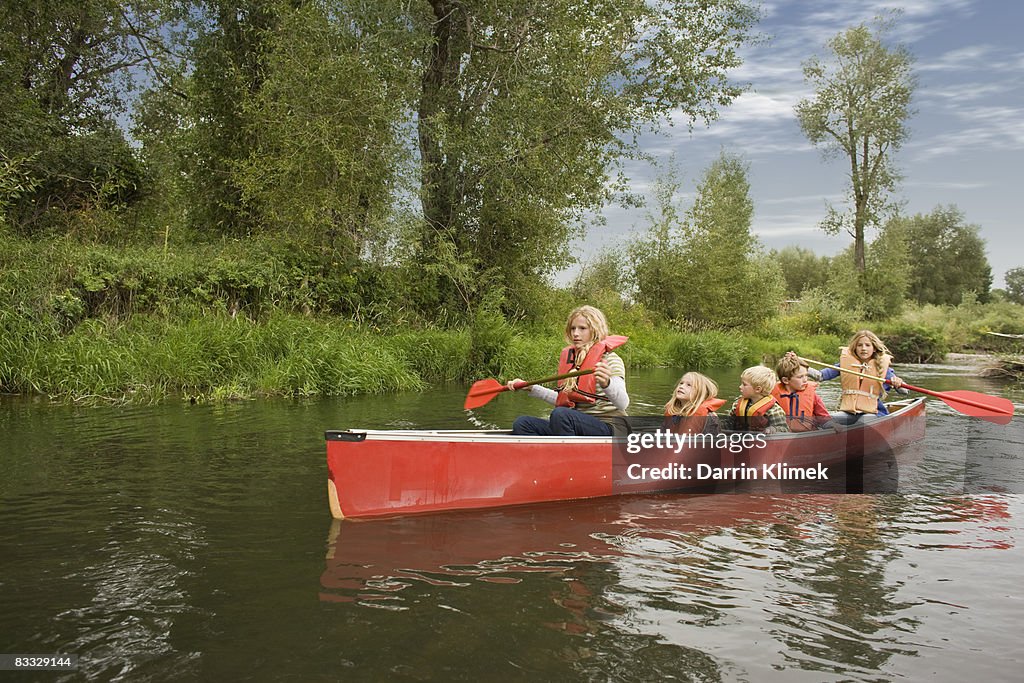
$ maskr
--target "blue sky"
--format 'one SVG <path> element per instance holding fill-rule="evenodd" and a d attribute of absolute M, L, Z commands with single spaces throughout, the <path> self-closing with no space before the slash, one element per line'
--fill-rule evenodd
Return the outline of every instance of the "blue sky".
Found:
<path fill-rule="evenodd" d="M 1024 136 L 1024 3 L 999 0 L 920 0 L 896 5 L 868 0 L 815 1 L 783 0 L 762 3 L 763 18 L 757 29 L 769 40 L 744 49 L 745 63 L 733 76 L 752 87 L 708 127 L 698 124 L 691 133 L 683 121 L 661 134 L 644 136 L 641 146 L 664 163 L 673 155 L 684 182 L 678 202 L 686 209 L 692 202 L 694 189 L 708 165 L 724 150 L 747 161 L 755 212 L 753 230 L 767 249 L 797 244 L 821 254 L 834 254 L 851 244 L 849 235 L 828 236 L 817 227 L 828 201 L 842 203 L 846 183 L 844 161 L 826 158 L 804 138 L 794 114 L 794 104 L 812 93 L 803 82 L 802 63 L 812 56 L 827 57 L 825 42 L 837 33 L 895 8 L 903 11 L 886 42 L 903 44 L 913 56 L 917 87 L 912 107 L 916 112 L 909 121 L 910 138 L 894 158 L 904 177 L 894 196 L 904 203 L 903 214 L 929 213 L 939 205 L 957 205 L 968 224 L 979 225 L 992 267 L 995 287 L 1003 286 L 1004 271 L 1024 264 L 1019 224 Z M 646 209 L 628 210 L 613 206 L 604 211 L 606 224 L 589 226 L 590 239 L 580 252 L 584 261 L 602 246 L 625 243 L 647 226 Z M 632 190 L 648 197 L 659 170 L 647 163 L 627 166 Z"/>

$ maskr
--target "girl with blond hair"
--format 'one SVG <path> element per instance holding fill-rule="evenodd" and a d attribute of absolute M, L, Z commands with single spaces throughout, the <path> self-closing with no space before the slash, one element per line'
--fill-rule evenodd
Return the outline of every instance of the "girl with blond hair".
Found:
<path fill-rule="evenodd" d="M 567 345 L 560 354 L 558 374 L 593 369 L 592 373 L 561 380 L 556 391 L 536 384 L 530 387 L 530 395 L 556 406 L 548 419 L 520 415 L 514 422 L 512 433 L 522 435 L 543 435 L 612 436 L 612 430 L 608 418 L 625 416 L 629 401 L 625 383 L 625 366 L 622 360 L 613 350 L 625 342 L 627 337 L 610 336 L 607 319 L 600 310 L 586 304 L 573 310 L 568 317 L 564 334 Z M 515 391 L 522 380 L 517 378 L 507 383 L 509 389 Z"/>
<path fill-rule="evenodd" d="M 842 393 L 838 411 L 845 414 L 843 422 L 851 423 L 866 415 L 887 415 L 888 411 L 884 403 L 887 390 L 890 386 L 899 389 L 904 382 L 895 373 L 891 365 L 893 358 L 886 346 L 877 335 L 869 330 L 860 330 L 852 336 L 847 346 L 840 350 L 840 359 L 837 368 L 824 368 L 820 374 L 821 380 L 825 381 L 840 377 Z M 878 379 L 869 379 L 841 371 L 843 369 L 872 376 Z"/>
<path fill-rule="evenodd" d="M 717 424 L 717 418 L 715 411 L 724 405 L 724 400 L 717 398 L 718 386 L 712 379 L 700 373 L 688 372 L 681 377 L 664 409 L 665 427 L 677 433 L 692 433 L 713 431 Z"/>

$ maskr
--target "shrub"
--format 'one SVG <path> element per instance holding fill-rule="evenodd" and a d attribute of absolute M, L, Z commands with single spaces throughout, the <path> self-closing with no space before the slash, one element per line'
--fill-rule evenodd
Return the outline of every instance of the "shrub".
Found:
<path fill-rule="evenodd" d="M 876 331 L 892 353 L 895 359 L 901 362 L 923 363 L 940 360 L 949 350 L 941 330 L 920 325 L 915 325 L 902 322 L 881 325 Z"/>

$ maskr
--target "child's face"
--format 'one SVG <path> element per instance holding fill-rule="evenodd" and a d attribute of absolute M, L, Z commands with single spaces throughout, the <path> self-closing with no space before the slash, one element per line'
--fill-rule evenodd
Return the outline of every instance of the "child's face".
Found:
<path fill-rule="evenodd" d="M 593 332 L 586 319 L 582 316 L 578 316 L 571 322 L 569 331 L 573 346 L 579 348 L 591 342 L 593 338 Z"/>
<path fill-rule="evenodd" d="M 783 378 L 781 381 L 783 385 L 793 392 L 797 392 L 801 391 L 807 386 L 808 376 L 807 368 L 800 367 L 795 373 L 788 378 Z"/>
<path fill-rule="evenodd" d="M 748 400 L 760 399 L 763 395 L 748 381 L 741 378 L 741 382 L 739 388 L 741 397 Z"/>
<path fill-rule="evenodd" d="M 867 361 L 873 356 L 876 350 L 872 341 L 866 337 L 860 337 L 855 344 L 855 351 L 858 358 L 862 361 Z"/>
<path fill-rule="evenodd" d="M 685 377 L 676 387 L 675 398 L 681 401 L 689 401 L 693 395 L 693 388 L 691 380 Z"/>

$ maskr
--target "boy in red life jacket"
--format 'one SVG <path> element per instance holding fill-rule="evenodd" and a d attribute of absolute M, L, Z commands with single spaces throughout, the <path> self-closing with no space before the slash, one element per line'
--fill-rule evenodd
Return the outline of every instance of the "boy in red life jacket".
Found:
<path fill-rule="evenodd" d="M 753 366 L 741 373 L 740 396 L 733 405 L 729 414 L 723 421 L 723 428 L 727 430 L 763 432 L 767 434 L 789 431 L 785 413 L 771 394 L 771 390 L 776 383 L 776 378 L 772 369 L 762 366 Z"/>
<path fill-rule="evenodd" d="M 707 376 L 696 372 L 688 372 L 683 375 L 677 384 L 672 397 L 666 404 L 664 411 L 665 418 L 664 427 L 676 433 L 686 433 L 717 432 L 718 418 L 714 412 L 724 404 L 724 400 L 717 398 L 718 385 Z"/>
<path fill-rule="evenodd" d="M 809 366 L 805 363 L 793 352 L 789 352 L 777 362 L 776 371 L 779 381 L 773 388 L 771 393 L 786 414 L 789 429 L 794 432 L 811 431 L 825 427 L 834 427 L 835 424 L 821 397 L 816 394 L 817 383 L 808 381 Z"/>

